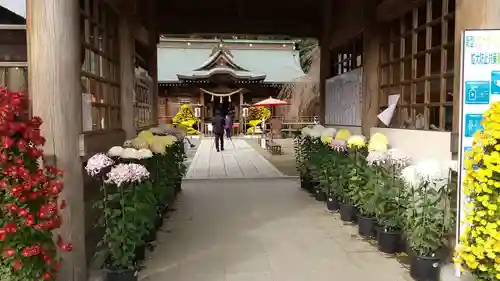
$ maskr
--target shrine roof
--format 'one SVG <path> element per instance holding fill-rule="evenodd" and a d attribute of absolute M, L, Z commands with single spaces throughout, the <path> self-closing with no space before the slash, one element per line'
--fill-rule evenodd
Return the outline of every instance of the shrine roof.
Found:
<path fill-rule="evenodd" d="M 253 81 L 268 83 L 284 83 L 291 82 L 305 74 L 300 66 L 298 51 L 294 50 L 294 41 L 288 40 L 281 41 L 245 40 L 226 40 L 222 41 L 209 39 L 162 39 L 158 47 L 158 83 L 176 83 L 188 80 L 202 80 L 218 74 L 227 75 L 240 80 Z"/>

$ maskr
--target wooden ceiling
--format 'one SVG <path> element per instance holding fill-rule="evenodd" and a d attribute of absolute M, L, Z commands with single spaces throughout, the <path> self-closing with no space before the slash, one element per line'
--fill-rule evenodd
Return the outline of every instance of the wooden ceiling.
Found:
<path fill-rule="evenodd" d="M 297 37 L 319 37 L 321 33 L 323 12 L 321 8 L 324 1 L 334 1 L 332 0 L 311 0 L 307 1 L 273 0 L 173 0 L 166 1 L 162 0 L 156 0 L 155 6 L 156 20 L 156 25 L 160 34 L 189 34 L 193 33 L 228 34 L 266 34 L 287 35 Z"/>

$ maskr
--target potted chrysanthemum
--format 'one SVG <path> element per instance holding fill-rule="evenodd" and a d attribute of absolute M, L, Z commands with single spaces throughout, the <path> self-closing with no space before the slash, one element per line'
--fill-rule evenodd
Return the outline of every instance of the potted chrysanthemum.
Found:
<path fill-rule="evenodd" d="M 382 188 L 387 185 L 387 179 L 386 166 L 388 157 L 386 152 L 382 151 L 370 151 L 366 159 L 368 165 L 365 171 L 365 174 L 367 179 L 365 185 L 360 187 L 356 194 L 357 198 L 357 207 L 359 211 L 358 222 L 358 230 L 360 235 L 367 238 L 376 236 L 376 212 L 377 208 L 376 193 Z"/>
<path fill-rule="evenodd" d="M 397 252 L 401 251 L 402 239 L 402 232 L 404 225 L 404 213 L 406 209 L 407 199 L 407 195 L 405 192 L 404 184 L 400 177 L 401 170 L 404 165 L 402 162 L 405 158 L 403 153 L 396 149 L 390 149 L 387 154 L 388 156 L 388 164 L 386 170 L 387 180 L 384 185 L 379 185 L 375 197 L 376 215 L 378 224 L 377 239 L 379 250 L 385 253 L 393 254 Z"/>
<path fill-rule="evenodd" d="M 109 172 L 105 175 L 104 184 L 104 196 L 94 205 L 102 210 L 99 225 L 105 229 L 102 240 L 99 244 L 107 257 L 105 266 L 108 281 L 137 280 L 137 249 L 141 247 L 144 243 L 144 237 L 149 230 L 145 228 L 144 205 L 149 205 L 144 199 L 139 196 L 137 191 L 144 187 L 148 184 L 149 173 L 146 168 L 142 165 L 134 163 L 121 163 L 112 167 Z"/>
<path fill-rule="evenodd" d="M 360 135 L 354 135 L 349 138 L 347 142 L 348 154 L 347 176 L 346 174 L 347 184 L 342 185 L 342 195 L 340 207 L 341 221 L 352 222 L 356 221 L 357 212 L 356 207 L 358 198 L 356 194 L 361 187 L 365 185 L 366 179 L 364 174 L 366 166 L 366 142 L 364 137 Z"/>
<path fill-rule="evenodd" d="M 443 254 L 448 242 L 448 233 L 453 228 L 454 222 L 453 206 L 451 205 L 450 190 L 450 186 L 447 174 L 437 162 L 433 161 L 423 161 L 415 166 L 411 166 L 405 169 L 404 173 L 406 184 L 410 189 L 410 203 L 406 213 L 406 227 L 405 232 L 412 251 L 415 256 L 411 259 L 410 272 L 411 276 L 419 281 L 435 281 L 439 280 L 439 273 L 442 262 L 445 258 Z"/>
<path fill-rule="evenodd" d="M 328 172 L 329 186 L 329 191 L 327 195 L 327 206 L 328 210 L 333 211 L 338 211 L 340 207 L 339 199 L 341 195 L 342 186 L 347 183 L 346 165 L 347 155 L 347 146 L 346 141 L 334 139 L 330 144 L 330 149 L 332 150 L 330 153 L 332 162 L 330 168 Z"/>

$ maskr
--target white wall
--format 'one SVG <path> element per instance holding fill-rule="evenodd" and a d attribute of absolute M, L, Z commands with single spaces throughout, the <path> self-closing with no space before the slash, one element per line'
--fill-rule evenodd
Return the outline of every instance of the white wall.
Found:
<path fill-rule="evenodd" d="M 375 127 L 370 130 L 371 135 L 377 132 L 381 133 L 388 137 L 390 146 L 399 149 L 412 157 L 413 161 L 416 162 L 426 159 L 433 159 L 439 162 L 443 165 L 448 165 L 452 159 L 452 153 L 450 152 L 451 134 L 450 132 L 427 131 L 421 130 L 396 129 L 386 128 L 379 128 Z"/>

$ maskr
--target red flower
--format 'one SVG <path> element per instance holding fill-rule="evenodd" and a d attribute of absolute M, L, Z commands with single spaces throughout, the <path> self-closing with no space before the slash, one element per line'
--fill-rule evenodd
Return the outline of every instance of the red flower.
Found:
<path fill-rule="evenodd" d="M 44 273 L 41 277 L 42 277 L 42 279 L 46 280 L 50 280 L 52 279 L 52 275 L 49 273 L 48 272 Z"/>
<path fill-rule="evenodd" d="M 17 228 L 16 224 L 5 224 L 4 228 L 7 234 L 8 233 L 15 233 L 17 232 Z"/>
<path fill-rule="evenodd" d="M 11 248 L 6 248 L 8 249 L 4 249 L 4 256 L 9 257 L 13 257 L 15 254 L 15 250 Z"/>
<path fill-rule="evenodd" d="M 1 140 L 2 144 L 2 148 L 7 149 L 11 148 L 14 144 L 14 140 L 11 138 L 7 136 L 3 136 Z"/>
<path fill-rule="evenodd" d="M 22 263 L 20 260 L 16 260 L 16 261 L 12 266 L 14 270 L 19 270 L 21 269 L 23 264 Z"/>

